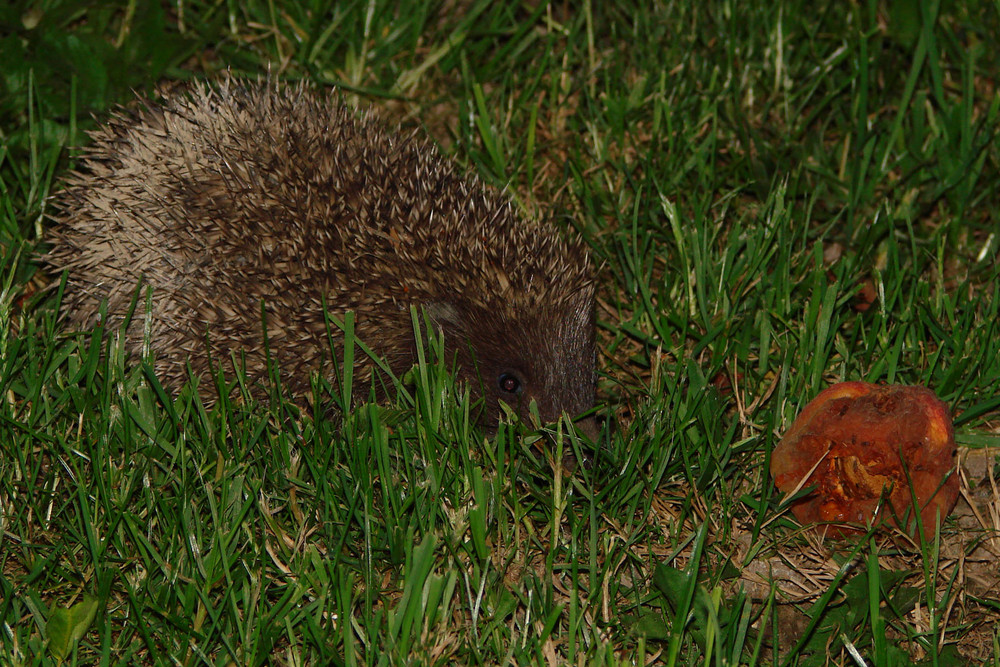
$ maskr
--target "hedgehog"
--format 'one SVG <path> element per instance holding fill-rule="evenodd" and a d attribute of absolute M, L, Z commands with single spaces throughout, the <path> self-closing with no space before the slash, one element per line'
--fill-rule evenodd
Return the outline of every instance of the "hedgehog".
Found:
<path fill-rule="evenodd" d="M 525 418 L 532 400 L 544 422 L 589 411 L 595 402 L 594 274 L 582 239 L 561 237 L 554 227 L 520 214 L 505 195 L 445 158 L 421 132 L 388 129 L 371 111 L 351 109 L 334 91 L 268 79 L 254 81 L 228 76 L 214 83 L 194 83 L 118 111 L 97 130 L 63 190 L 55 195 L 51 248 L 42 260 L 53 273 L 67 275 L 61 312 L 78 330 L 95 327 L 105 307 L 107 328 L 123 326 L 140 284 L 149 287 L 151 306 L 139 302 L 124 333 L 129 354 L 140 355 L 148 334 L 158 380 L 176 393 L 190 377 L 207 378 L 214 364 L 238 360 L 252 384 L 260 386 L 268 375 L 268 356 L 277 365 L 283 385 L 293 397 L 311 401 L 311 375 L 323 371 L 333 383 L 345 338 L 330 322 L 354 312 L 356 337 L 401 378 L 418 359 L 411 308 L 415 306 L 442 337 L 458 377 L 483 404 L 481 423 L 495 428 L 503 400 Z M 377 363 L 359 351 L 353 376 L 362 396 L 379 383 Z"/>

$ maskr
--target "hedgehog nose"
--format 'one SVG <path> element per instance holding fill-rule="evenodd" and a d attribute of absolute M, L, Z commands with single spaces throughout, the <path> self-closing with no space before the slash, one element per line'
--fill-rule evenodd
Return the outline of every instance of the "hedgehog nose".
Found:
<path fill-rule="evenodd" d="M 573 421 L 578 434 L 582 435 L 590 442 L 596 442 L 598 438 L 599 432 L 598 425 L 595 417 L 593 415 Z"/>
<path fill-rule="evenodd" d="M 562 458 L 562 469 L 571 475 L 581 469 L 590 471 L 593 467 L 593 460 L 585 447 L 580 453 L 582 458 L 578 457 L 576 450 L 567 445 Z M 599 430 L 596 418 L 592 415 L 574 421 L 574 425 L 577 435 L 582 437 L 589 445 L 597 442 Z"/>

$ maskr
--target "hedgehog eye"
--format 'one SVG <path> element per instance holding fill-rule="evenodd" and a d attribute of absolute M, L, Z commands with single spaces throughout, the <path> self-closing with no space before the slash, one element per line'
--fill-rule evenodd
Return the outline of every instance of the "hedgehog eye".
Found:
<path fill-rule="evenodd" d="M 522 388 L 521 380 L 515 375 L 509 372 L 501 373 L 498 379 L 498 385 L 500 390 L 505 393 L 514 394 L 520 393 Z"/>

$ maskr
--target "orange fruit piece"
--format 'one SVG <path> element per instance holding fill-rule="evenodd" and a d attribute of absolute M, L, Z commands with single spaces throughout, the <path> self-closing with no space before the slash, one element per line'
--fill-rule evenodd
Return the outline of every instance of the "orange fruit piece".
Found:
<path fill-rule="evenodd" d="M 832 523 L 827 534 L 842 535 L 858 529 L 844 524 L 873 524 L 885 520 L 915 536 L 917 523 L 913 509 L 915 497 L 925 536 L 933 535 L 938 513 L 942 522 L 955 506 L 959 493 L 959 481 L 955 471 L 954 431 L 947 406 L 924 386 L 878 385 L 861 382 L 843 382 L 821 391 L 802 411 L 771 454 L 771 473 L 778 489 L 786 494 L 798 488 L 815 487 L 809 494 L 792 504 L 792 512 L 801 523 Z"/>

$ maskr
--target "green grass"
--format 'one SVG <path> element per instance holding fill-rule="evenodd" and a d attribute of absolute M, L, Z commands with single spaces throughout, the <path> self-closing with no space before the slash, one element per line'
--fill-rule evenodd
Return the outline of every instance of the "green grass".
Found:
<path fill-rule="evenodd" d="M 766 472 L 770 451 L 801 407 L 831 382 L 842 380 L 927 384 L 953 409 L 959 445 L 996 448 L 1000 393 L 998 292 L 1000 7 L 987 1 L 785 2 L 433 3 L 238 2 L 110 3 L 56 0 L 0 8 L 0 626 L 0 664 L 237 664 L 473 664 L 952 665 L 1000 665 L 995 534 L 950 518 L 938 544 L 912 545 L 875 536 L 842 545 L 822 544 L 792 522 Z M 392 404 L 361 406 L 337 420 L 300 412 L 275 394 L 267 406 L 223 400 L 208 409 L 191 389 L 169 398 L 145 364 L 126 360 L 115 332 L 66 332 L 56 319 L 59 280 L 40 274 L 31 254 L 46 247 L 47 202 L 94 122 L 135 91 L 230 69 L 250 76 L 273 74 L 337 86 L 394 121 L 424 126 L 447 151 L 530 210 L 585 235 L 600 269 L 601 386 L 606 423 L 590 469 L 559 476 L 551 463 L 580 442 L 556 427 L 536 435 L 505 425 L 490 439 L 470 424 L 470 406 L 434 357 Z M 988 526 L 1000 506 L 995 490 L 971 478 L 969 490 Z M 856 294 L 867 280 L 878 297 L 864 311 Z M 317 385 L 320 400 L 344 401 Z"/>

